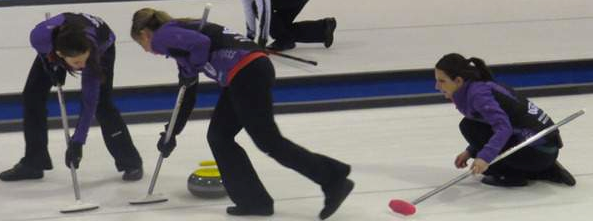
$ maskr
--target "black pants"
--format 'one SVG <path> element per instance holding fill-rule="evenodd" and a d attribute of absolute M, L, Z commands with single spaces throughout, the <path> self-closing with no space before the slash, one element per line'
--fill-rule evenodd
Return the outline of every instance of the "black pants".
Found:
<path fill-rule="evenodd" d="M 294 22 L 294 20 L 301 11 L 308 1 L 309 0 L 272 0 L 271 5 L 272 9 L 270 25 L 270 35 L 276 40 L 283 42 L 325 42 L 325 35 L 324 33 L 327 28 L 323 18 L 322 20 Z"/>
<path fill-rule="evenodd" d="M 224 88 L 212 116 L 208 131 L 207 138 L 216 161 L 220 170 L 222 179 L 226 189 L 231 199 L 237 206 L 252 207 L 269 206 L 273 204 L 273 200 L 265 189 L 244 150 L 234 139 L 237 133 L 244 128 L 259 149 L 264 152 L 284 166 L 292 169 L 307 177 L 323 187 L 329 185 L 334 181 L 344 178 L 349 170 L 349 166 L 334 159 L 318 154 L 310 152 L 282 136 L 274 120 L 271 89 L 274 81 L 274 69 L 270 61 L 266 56 L 253 61 L 239 72 L 233 80 L 229 87 Z"/>
<path fill-rule="evenodd" d="M 48 150 L 47 101 L 50 94 L 50 90 L 52 86 L 49 76 L 43 69 L 43 64 L 38 56 L 32 66 L 23 92 L 24 122 L 25 155 L 20 161 L 27 166 L 39 169 L 53 169 Z M 106 145 L 110 153 L 115 159 L 115 164 L 118 171 L 120 171 L 131 168 L 139 168 L 142 164 L 142 160 L 131 139 L 128 129 L 119 112 L 112 101 L 111 94 L 113 82 L 115 54 L 115 48 L 113 45 L 103 56 L 101 62 L 101 66 L 104 70 L 105 80 L 101 85 L 98 105 L 95 116 L 101 127 L 102 134 Z M 66 144 L 61 146 L 65 151 Z"/>
<path fill-rule="evenodd" d="M 533 178 L 538 177 L 538 174 L 545 172 L 552 167 L 558 156 L 558 148 L 554 146 L 545 144 L 540 146 L 527 146 L 508 156 L 502 160 L 490 166 L 487 171 L 484 172 L 485 175 L 493 175 L 498 176 L 500 175 L 527 178 Z M 461 132 L 471 147 L 474 147 L 476 152 L 479 152 L 492 136 L 493 132 L 490 125 L 480 122 L 464 118 L 459 125 Z M 513 137 L 510 138 L 503 150 L 510 148 L 520 143 Z"/>

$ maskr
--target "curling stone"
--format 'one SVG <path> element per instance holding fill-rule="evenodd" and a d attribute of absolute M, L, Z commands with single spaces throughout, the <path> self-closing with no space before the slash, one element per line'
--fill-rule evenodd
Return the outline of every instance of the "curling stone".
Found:
<path fill-rule="evenodd" d="M 211 161 L 204 161 L 199 164 L 203 167 L 193 172 L 189 177 L 187 186 L 190 193 L 195 196 L 203 198 L 218 198 L 223 197 L 227 195 L 226 191 L 222 183 L 218 169 L 215 166 L 215 162 Z"/>

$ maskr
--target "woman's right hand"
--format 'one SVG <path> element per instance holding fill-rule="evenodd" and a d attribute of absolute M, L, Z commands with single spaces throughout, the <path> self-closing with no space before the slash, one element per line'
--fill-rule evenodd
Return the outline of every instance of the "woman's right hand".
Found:
<path fill-rule="evenodd" d="M 454 163 L 457 168 L 464 168 L 468 166 L 467 162 L 471 157 L 470 153 L 466 150 L 465 150 L 457 156 Z"/>

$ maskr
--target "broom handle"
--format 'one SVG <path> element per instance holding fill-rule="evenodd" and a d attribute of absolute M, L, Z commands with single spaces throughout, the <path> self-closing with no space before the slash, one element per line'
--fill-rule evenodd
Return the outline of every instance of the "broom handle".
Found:
<path fill-rule="evenodd" d="M 490 164 L 493 164 L 501 160 L 524 147 L 539 139 L 557 129 L 561 126 L 567 123 L 584 114 L 585 110 L 583 109 L 567 117 L 556 124 L 549 127 L 541 131 L 519 144 L 511 148 L 502 154 L 496 157 Z M 464 173 L 444 184 L 416 199 L 412 202 L 413 206 L 418 204 L 432 196 L 448 188 L 465 179 L 471 175 L 471 170 Z"/>

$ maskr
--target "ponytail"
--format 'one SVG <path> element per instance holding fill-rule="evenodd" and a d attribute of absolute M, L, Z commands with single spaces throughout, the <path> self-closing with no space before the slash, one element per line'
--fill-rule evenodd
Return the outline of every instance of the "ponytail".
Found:
<path fill-rule="evenodd" d="M 480 81 L 494 81 L 491 70 L 490 69 L 481 58 L 472 57 L 467 60 L 472 63 L 473 63 L 475 67 L 477 70 L 479 76 L 478 77 Z"/>
<path fill-rule="evenodd" d="M 154 31 L 161 27 L 164 24 L 174 19 L 167 13 L 163 11 L 157 10 L 150 8 L 144 8 L 135 12 L 132 19 L 132 25 L 130 33 L 133 39 L 137 39 L 140 35 L 142 30 L 147 29 L 151 31 Z"/>
<path fill-rule="evenodd" d="M 452 53 L 444 56 L 439 60 L 435 66 L 438 69 L 442 70 L 452 79 L 460 77 L 466 81 L 470 80 L 477 81 L 495 81 L 490 70 L 482 59 L 474 57 L 467 59 L 461 55 L 457 53 Z"/>

